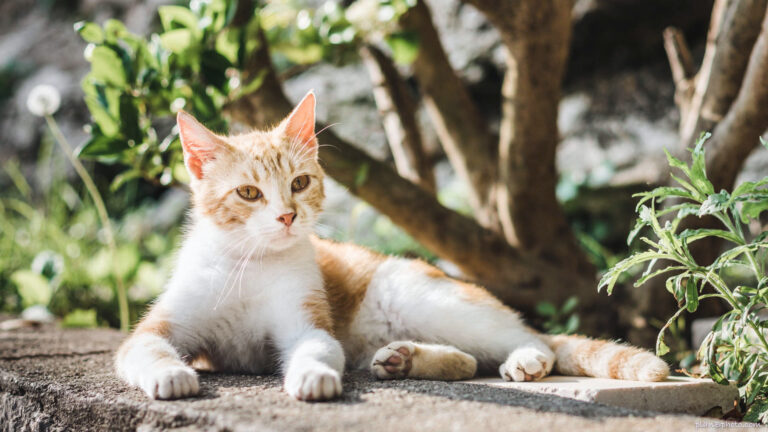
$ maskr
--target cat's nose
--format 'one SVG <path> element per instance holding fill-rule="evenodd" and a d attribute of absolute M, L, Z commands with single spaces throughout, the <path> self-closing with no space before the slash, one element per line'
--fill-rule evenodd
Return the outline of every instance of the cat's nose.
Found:
<path fill-rule="evenodd" d="M 287 213 L 282 215 L 277 218 L 278 221 L 283 223 L 286 227 L 290 227 L 296 217 L 296 213 L 294 212 L 290 212 L 292 213 Z"/>

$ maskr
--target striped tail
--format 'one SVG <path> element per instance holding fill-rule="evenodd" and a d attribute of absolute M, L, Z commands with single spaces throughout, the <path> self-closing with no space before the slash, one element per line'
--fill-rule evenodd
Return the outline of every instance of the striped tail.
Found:
<path fill-rule="evenodd" d="M 645 350 L 631 346 L 603 340 L 596 340 L 581 336 L 554 335 L 543 337 L 556 355 L 555 369 L 563 375 L 578 376 L 586 376 L 626 380 L 645 381 L 661 381 L 667 378 L 669 374 L 669 368 L 665 361 Z"/>

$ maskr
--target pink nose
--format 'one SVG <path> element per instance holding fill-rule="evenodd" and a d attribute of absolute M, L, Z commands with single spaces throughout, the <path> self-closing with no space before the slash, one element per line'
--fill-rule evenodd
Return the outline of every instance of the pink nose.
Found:
<path fill-rule="evenodd" d="M 282 215 L 277 218 L 277 220 L 283 223 L 286 227 L 290 227 L 296 217 L 296 213 L 290 212 L 292 213 L 287 213 Z"/>

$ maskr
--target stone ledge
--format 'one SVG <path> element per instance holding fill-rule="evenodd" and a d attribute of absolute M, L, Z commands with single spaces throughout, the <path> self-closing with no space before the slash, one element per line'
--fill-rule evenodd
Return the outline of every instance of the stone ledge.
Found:
<path fill-rule="evenodd" d="M 703 415 L 717 409 L 724 413 L 732 409 L 738 396 L 738 389 L 733 385 L 728 386 L 716 384 L 712 380 L 683 377 L 671 377 L 665 382 L 655 382 L 627 381 L 586 377 L 551 376 L 535 382 L 508 382 L 498 378 L 481 378 L 465 381 L 466 383 L 485 385 L 500 388 L 520 390 L 534 393 L 547 394 L 589 402 L 634 409 L 670 413 L 683 413 L 697 415 Z"/>
<path fill-rule="evenodd" d="M 237 431 L 333 431 L 390 432 L 459 430 L 464 431 L 550 430 L 637 431 L 696 430 L 696 424 L 709 420 L 687 415 L 672 415 L 585 402 L 549 394 L 536 394 L 514 388 L 501 388 L 485 385 L 408 380 L 376 381 L 366 372 L 348 372 L 344 378 L 344 393 L 339 400 L 326 403 L 304 403 L 292 399 L 282 391 L 279 377 L 226 374 L 201 374 L 201 393 L 200 397 L 176 401 L 149 401 L 140 391 L 126 386 L 117 379 L 112 370 L 112 353 L 125 335 L 111 330 L 64 330 L 44 328 L 0 333 L 0 430 L 76 430 L 80 431 L 123 430 L 147 431 L 173 429 L 216 431 L 220 430 Z M 722 427 L 723 423 L 713 419 L 712 424 Z"/>

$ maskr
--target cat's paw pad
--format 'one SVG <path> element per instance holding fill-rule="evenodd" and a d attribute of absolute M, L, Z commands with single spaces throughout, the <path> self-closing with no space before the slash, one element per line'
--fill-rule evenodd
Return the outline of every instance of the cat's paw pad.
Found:
<path fill-rule="evenodd" d="M 550 373 L 554 364 L 555 356 L 551 350 L 545 348 L 529 347 L 523 347 L 517 349 L 511 353 L 506 361 L 501 365 L 499 370 L 501 377 L 508 381 L 533 381 L 544 377 Z"/>
<path fill-rule="evenodd" d="M 377 351 L 374 356 L 371 367 L 373 374 L 380 379 L 392 379 L 405 378 L 411 370 L 412 364 L 412 358 L 415 351 L 415 345 L 410 342 L 393 342 Z"/>
<path fill-rule="evenodd" d="M 184 365 L 172 366 L 167 366 L 150 372 L 147 376 L 140 380 L 140 386 L 150 398 L 157 399 L 175 399 L 193 396 L 199 393 L 199 387 L 198 376 L 194 370 Z"/>
<path fill-rule="evenodd" d="M 299 372 L 295 372 L 286 377 L 285 388 L 288 394 L 300 400 L 307 401 L 319 401 L 332 399 L 341 395 L 342 391 L 341 377 L 338 372 L 326 366 L 319 366 Z"/>

